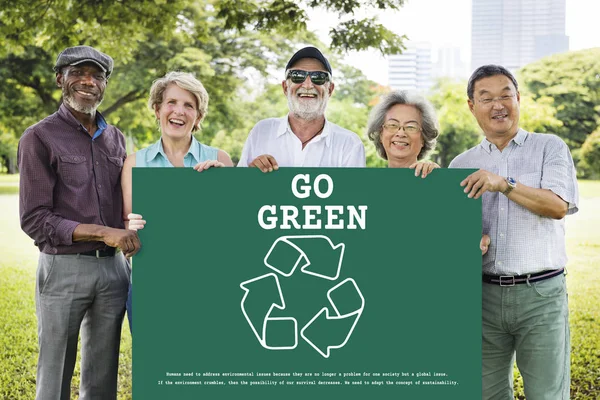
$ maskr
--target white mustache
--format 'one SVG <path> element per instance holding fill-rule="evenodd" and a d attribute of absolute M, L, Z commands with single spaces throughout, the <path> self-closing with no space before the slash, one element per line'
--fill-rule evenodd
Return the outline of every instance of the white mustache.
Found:
<path fill-rule="evenodd" d="M 313 94 L 318 96 L 319 93 L 318 92 L 315 88 L 311 89 L 299 88 L 296 93 L 297 95 L 304 94 Z"/>

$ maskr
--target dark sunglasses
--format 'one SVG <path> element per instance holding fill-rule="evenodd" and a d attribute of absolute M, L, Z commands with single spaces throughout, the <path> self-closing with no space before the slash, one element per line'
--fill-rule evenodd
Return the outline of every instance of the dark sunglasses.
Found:
<path fill-rule="evenodd" d="M 287 74 L 286 79 L 290 79 L 295 84 L 300 84 L 305 81 L 307 76 L 310 76 L 311 82 L 316 85 L 322 85 L 330 80 L 330 76 L 328 72 L 322 71 L 315 71 L 293 70 L 289 70 Z"/>

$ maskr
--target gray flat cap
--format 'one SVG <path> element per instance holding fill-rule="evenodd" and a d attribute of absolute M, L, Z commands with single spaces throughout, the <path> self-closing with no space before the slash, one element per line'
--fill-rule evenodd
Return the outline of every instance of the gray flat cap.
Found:
<path fill-rule="evenodd" d="M 59 73 L 62 67 L 72 65 L 76 65 L 87 62 L 90 62 L 95 64 L 105 72 L 107 77 L 112 73 L 114 63 L 112 58 L 106 54 L 99 51 L 89 46 L 77 46 L 73 47 L 67 48 L 58 55 L 54 70 Z"/>

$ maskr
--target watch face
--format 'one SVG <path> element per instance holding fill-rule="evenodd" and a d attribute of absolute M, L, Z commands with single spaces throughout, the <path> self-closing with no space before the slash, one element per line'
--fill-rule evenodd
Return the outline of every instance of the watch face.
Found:
<path fill-rule="evenodd" d="M 515 179 L 511 177 L 507 177 L 507 180 L 510 185 L 516 185 L 516 181 Z"/>

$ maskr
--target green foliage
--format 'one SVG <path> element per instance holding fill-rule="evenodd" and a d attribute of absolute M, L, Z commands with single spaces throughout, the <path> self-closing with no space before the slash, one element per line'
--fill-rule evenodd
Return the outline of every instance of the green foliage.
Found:
<path fill-rule="evenodd" d="M 290 55 L 299 43 L 312 43 L 324 48 L 314 34 L 306 30 L 307 8 L 320 8 L 337 13 L 348 21 L 346 28 L 338 27 L 335 34 L 345 36 L 344 42 L 333 41 L 332 48 L 343 51 L 375 47 L 386 53 L 398 50 L 403 39 L 388 31 L 372 19 L 365 20 L 369 30 L 362 34 L 357 30 L 363 21 L 353 19 L 353 11 L 362 6 L 397 9 L 402 6 L 403 0 L 352 1 L 340 0 L 307 0 L 299 3 L 286 0 L 176 1 L 171 0 L 127 2 L 112 0 L 90 3 L 67 0 L 44 1 L 33 6 L 26 1 L 19 0 L 12 2 L 2 1 L 0 11 L 0 153 L 16 153 L 12 142 L 28 127 L 56 110 L 60 102 L 60 95 L 52 68 L 57 55 L 65 47 L 81 44 L 92 45 L 114 57 L 115 69 L 108 85 L 104 102 L 100 108 L 109 122 L 118 126 L 133 142 L 135 148 L 140 148 L 156 140 L 159 136 L 152 113 L 145 104 L 152 81 L 171 70 L 191 71 L 203 82 L 210 96 L 209 111 L 199 138 L 207 144 L 220 135 L 216 143 L 232 141 L 221 136 L 233 134 L 236 140 L 243 138 L 258 119 L 250 120 L 247 110 L 253 110 L 240 95 L 250 90 L 256 91 L 258 86 L 246 87 L 246 76 L 267 75 L 275 68 L 282 69 Z M 232 142 L 228 145 L 236 154 L 241 145 Z M 354 33 L 344 34 L 344 28 Z"/>
<path fill-rule="evenodd" d="M 571 148 L 578 148 L 583 144 L 587 136 L 597 128 L 600 123 L 599 115 L 600 111 L 600 47 L 585 50 L 568 52 L 551 56 L 527 65 L 520 70 L 519 79 L 522 87 L 522 92 L 529 92 L 536 102 L 540 101 L 544 104 L 551 104 L 543 98 L 553 98 L 552 104 L 555 110 L 555 118 L 560 121 L 561 125 L 553 124 L 548 127 L 547 133 L 555 133 L 562 137 Z"/>
<path fill-rule="evenodd" d="M 555 132 L 563 126 L 563 122 L 555 118 L 555 110 L 553 106 L 553 99 L 548 97 L 539 97 L 536 101 L 526 92 L 521 93 L 520 114 L 519 126 L 524 129 L 531 132 L 537 132 L 542 133 Z"/>
<path fill-rule="evenodd" d="M 581 160 L 579 165 L 585 172 L 586 178 L 596 179 L 600 178 L 600 129 L 598 129 L 589 135 L 581 148 L 580 155 Z"/>
<path fill-rule="evenodd" d="M 467 103 L 466 88 L 466 82 L 462 82 L 447 80 L 440 80 L 433 88 L 430 100 L 436 109 L 438 119 L 440 126 L 440 132 L 436 149 L 431 158 L 443 167 L 447 167 L 453 158 L 467 149 L 474 146 L 481 141 L 480 130 L 474 117 L 469 110 Z"/>

